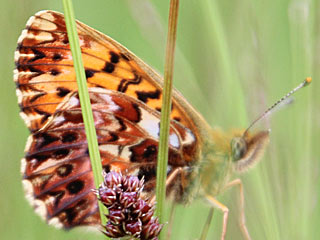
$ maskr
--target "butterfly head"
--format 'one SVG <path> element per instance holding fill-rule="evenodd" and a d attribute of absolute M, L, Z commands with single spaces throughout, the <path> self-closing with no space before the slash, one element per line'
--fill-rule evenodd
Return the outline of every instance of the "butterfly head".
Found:
<path fill-rule="evenodd" d="M 266 144 L 269 138 L 269 131 L 261 131 L 251 136 L 250 135 L 250 129 L 263 119 L 285 103 L 291 96 L 293 94 L 300 89 L 310 84 L 312 80 L 309 76 L 301 83 L 295 88 L 281 98 L 270 107 L 254 121 L 251 124 L 242 134 L 243 135 L 233 137 L 230 144 L 231 146 L 231 155 L 235 166 L 234 169 L 239 172 L 243 172 L 255 164 L 261 157 Z"/>
<path fill-rule="evenodd" d="M 260 160 L 263 154 L 265 147 L 268 142 L 269 138 L 269 131 L 261 131 L 254 134 L 250 134 L 246 132 L 242 135 L 233 137 L 230 143 L 231 153 L 231 157 L 234 167 L 235 172 L 243 172 L 252 167 Z"/>
<path fill-rule="evenodd" d="M 200 183 L 205 194 L 213 196 L 218 195 L 228 182 L 234 173 L 242 173 L 256 165 L 262 157 L 267 144 L 269 140 L 269 131 L 260 131 L 254 132 L 236 129 L 226 132 L 223 131 L 219 128 L 214 128 L 211 133 L 211 139 L 204 145 L 207 147 L 200 166 Z"/>

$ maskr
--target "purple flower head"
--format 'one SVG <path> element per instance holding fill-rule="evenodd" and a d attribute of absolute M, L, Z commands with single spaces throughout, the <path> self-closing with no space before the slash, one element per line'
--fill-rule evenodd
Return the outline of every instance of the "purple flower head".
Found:
<path fill-rule="evenodd" d="M 111 171 L 111 172 L 104 174 L 104 181 L 96 192 L 98 194 L 98 198 L 108 209 L 109 213 L 106 217 L 109 219 L 108 223 L 104 226 L 105 230 L 104 234 L 111 238 L 130 237 L 138 238 L 144 240 L 156 240 L 163 226 L 162 224 L 159 224 L 158 218 L 154 217 L 154 204 L 149 202 L 141 197 L 140 193 L 142 192 L 144 185 L 144 180 L 139 180 L 139 178 L 135 176 L 127 176 L 117 172 Z"/>

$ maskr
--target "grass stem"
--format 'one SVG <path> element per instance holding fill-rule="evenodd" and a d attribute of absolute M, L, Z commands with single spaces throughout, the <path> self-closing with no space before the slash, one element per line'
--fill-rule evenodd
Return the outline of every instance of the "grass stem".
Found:
<path fill-rule="evenodd" d="M 172 88 L 172 82 L 174 62 L 174 54 L 176 39 L 177 26 L 178 14 L 179 0 L 170 0 L 169 21 L 167 42 L 164 72 L 164 83 L 162 104 L 161 115 L 160 134 L 159 145 L 158 157 L 157 170 L 157 181 L 156 192 L 157 206 L 156 213 L 159 218 L 160 222 L 163 223 L 164 219 L 163 215 L 166 190 L 167 165 L 168 159 L 168 146 L 170 123 L 171 102 Z"/>
<path fill-rule="evenodd" d="M 80 101 L 82 113 L 88 145 L 90 159 L 93 173 L 94 177 L 95 187 L 98 188 L 103 181 L 102 172 L 102 168 L 96 133 L 93 116 L 87 84 L 81 53 L 75 19 L 73 7 L 71 0 L 63 0 L 63 3 L 65 15 L 65 19 L 68 35 L 71 50 L 73 59 L 74 69 L 75 69 L 77 82 Z M 99 208 L 101 219 L 102 224 L 106 224 L 106 220 L 104 216 L 106 210 L 104 210 L 104 206 L 99 202 Z"/>

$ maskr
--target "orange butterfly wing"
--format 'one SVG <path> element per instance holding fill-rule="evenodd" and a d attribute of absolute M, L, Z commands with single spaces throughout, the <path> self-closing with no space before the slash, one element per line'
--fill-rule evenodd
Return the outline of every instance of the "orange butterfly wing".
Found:
<path fill-rule="evenodd" d="M 77 90 L 75 74 L 63 14 L 51 11 L 43 11 L 30 18 L 18 41 L 18 47 L 15 55 L 16 69 L 14 75 L 20 104 L 25 120 L 31 131 L 35 131 L 41 128 L 47 121 L 67 94 Z M 151 109 L 161 110 L 162 92 L 162 79 L 149 67 L 125 48 L 112 39 L 77 21 L 78 31 L 88 85 L 88 87 L 100 87 L 124 93 L 147 104 Z M 173 100 L 171 118 L 179 121 L 185 126 L 191 129 L 194 125 L 190 118 L 181 107 Z"/>
<path fill-rule="evenodd" d="M 91 193 L 94 186 L 78 95 L 75 74 L 63 15 L 52 11 L 42 11 L 31 17 L 20 37 L 15 55 L 16 68 L 14 72 L 14 79 L 17 85 L 18 102 L 21 107 L 21 114 L 31 132 L 26 148 L 26 155 L 22 162 L 22 171 L 27 197 L 40 215 L 51 224 L 66 228 L 83 225 L 96 225 L 100 223 L 96 197 Z M 110 38 L 77 21 L 78 31 L 98 139 L 103 166 L 106 171 L 115 170 L 145 178 L 146 182 L 144 194 L 154 195 L 156 166 L 159 132 L 162 91 L 162 80 L 154 71 L 126 49 Z M 184 178 L 188 176 L 199 157 L 201 139 L 196 125 L 206 124 L 178 92 L 174 91 L 171 116 L 168 176 L 180 166 L 186 170 Z M 168 188 L 168 192 L 175 190 L 176 200 L 183 200 L 187 185 L 178 179 Z"/>

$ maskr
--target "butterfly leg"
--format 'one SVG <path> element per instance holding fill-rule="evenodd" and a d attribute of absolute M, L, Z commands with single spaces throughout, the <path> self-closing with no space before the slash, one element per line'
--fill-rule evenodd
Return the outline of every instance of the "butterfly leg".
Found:
<path fill-rule="evenodd" d="M 208 195 L 206 197 L 209 202 L 212 206 L 214 208 L 218 209 L 223 212 L 223 224 L 221 236 L 221 240 L 224 240 L 225 238 L 226 233 L 227 225 L 229 210 L 225 205 L 221 203 L 213 197 Z"/>
<path fill-rule="evenodd" d="M 172 173 L 170 173 L 167 177 L 166 182 L 166 186 L 167 186 L 173 182 L 176 178 L 178 175 L 179 174 L 183 174 L 183 168 L 181 167 L 176 168 Z M 151 200 L 151 201 L 149 202 L 154 203 L 156 199 L 156 196 L 154 196 Z"/>
<path fill-rule="evenodd" d="M 244 198 L 243 185 L 241 180 L 239 179 L 235 179 L 227 184 L 224 190 L 226 190 L 234 186 L 238 186 L 239 188 L 239 201 L 240 213 L 239 220 L 240 228 L 246 240 L 251 240 L 248 230 L 246 226 L 245 212 L 244 207 Z"/>

